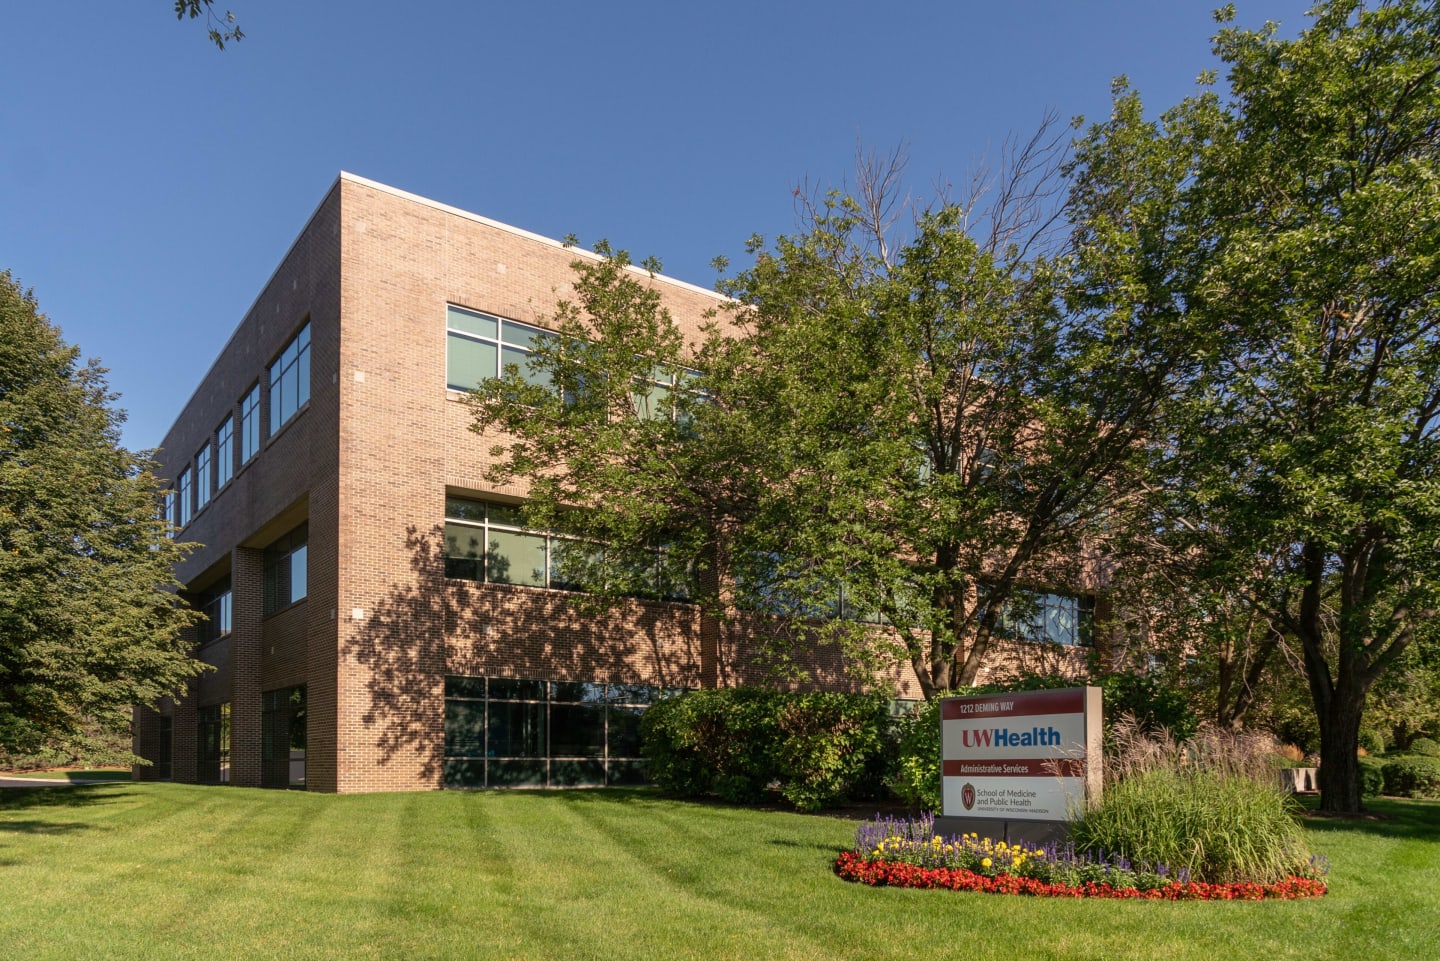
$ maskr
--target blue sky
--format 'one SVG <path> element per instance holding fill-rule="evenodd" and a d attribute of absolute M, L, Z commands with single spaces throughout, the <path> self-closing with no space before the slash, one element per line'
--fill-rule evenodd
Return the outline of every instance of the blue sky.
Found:
<path fill-rule="evenodd" d="M 122 439 L 133 449 L 155 446 L 341 169 L 544 235 L 609 240 L 638 256 L 660 256 L 667 274 L 709 286 L 716 254 L 742 265 L 744 239 L 794 229 L 793 189 L 800 181 L 839 183 L 852 169 L 857 142 L 882 150 L 906 144 L 913 187 L 960 179 L 1011 132 L 1030 132 L 1046 110 L 1097 117 L 1107 112 L 1111 77 L 1126 73 L 1156 111 L 1193 92 L 1196 75 L 1214 64 L 1208 48 L 1215 0 L 1013 0 L 1009 2 L 679 2 L 543 3 L 230 0 L 247 39 L 218 53 L 199 22 L 177 23 L 168 0 L 100 4 L 20 3 L 6 9 L 6 53 L 0 63 L 0 264 L 35 291 L 42 308 L 87 357 L 100 357 L 129 417 Z M 1300 29 L 1307 4 L 1288 0 L 1239 0 L 1239 22 L 1247 27 L 1278 19 L 1286 35 Z"/>

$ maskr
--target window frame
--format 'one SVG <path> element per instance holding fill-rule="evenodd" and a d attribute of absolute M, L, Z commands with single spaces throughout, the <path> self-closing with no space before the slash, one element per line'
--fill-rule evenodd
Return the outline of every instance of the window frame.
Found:
<path fill-rule="evenodd" d="M 224 418 L 216 430 L 214 468 L 216 492 L 223 488 L 234 477 L 235 437 L 235 417 L 233 412 Z"/>
<path fill-rule="evenodd" d="M 262 440 L 260 429 L 261 411 L 260 394 L 261 388 L 258 380 L 240 398 L 240 411 L 238 427 L 240 458 L 241 466 L 249 463 L 259 452 Z"/>
<path fill-rule="evenodd" d="M 275 540 L 264 549 L 262 560 L 262 615 L 267 617 L 286 609 L 308 597 L 308 521 L 305 521 Z M 296 593 L 297 583 L 301 593 Z"/>
<path fill-rule="evenodd" d="M 212 455 L 211 444 L 208 439 L 195 454 L 194 462 L 195 474 L 194 509 L 197 514 L 209 503 L 212 493 Z"/>
<path fill-rule="evenodd" d="M 269 395 L 269 436 L 274 436 L 306 409 L 310 398 L 310 323 L 308 317 L 267 368 L 267 388 Z"/>
<path fill-rule="evenodd" d="M 539 339 L 557 337 L 556 333 L 534 325 L 512 320 L 487 312 L 448 303 L 446 309 L 446 389 L 463 393 L 474 390 L 483 380 L 501 377 L 508 363 L 515 363 L 530 384 L 547 385 L 553 384 L 548 374 L 531 372 L 527 360 L 533 353 L 531 346 Z M 483 376 L 470 386 L 458 386 L 452 382 L 452 345 L 457 340 L 493 348 L 496 362 L 494 372 Z M 493 323 L 495 331 L 493 336 L 452 324 L 452 317 L 468 317 L 486 323 Z M 507 330 L 514 330 L 514 334 L 507 335 Z M 507 350 L 512 355 L 507 361 Z M 524 355 L 517 359 L 514 354 Z"/>

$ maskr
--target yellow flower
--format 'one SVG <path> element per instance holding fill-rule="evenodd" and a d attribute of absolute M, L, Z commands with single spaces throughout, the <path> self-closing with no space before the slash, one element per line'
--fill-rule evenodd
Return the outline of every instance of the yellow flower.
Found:
<path fill-rule="evenodd" d="M 992 866 L 992 860 L 988 857 L 982 859 L 981 866 L 988 869 Z"/>

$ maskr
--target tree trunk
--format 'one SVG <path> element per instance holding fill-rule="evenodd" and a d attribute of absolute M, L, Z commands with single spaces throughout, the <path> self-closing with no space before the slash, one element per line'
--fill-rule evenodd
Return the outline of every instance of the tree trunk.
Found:
<path fill-rule="evenodd" d="M 1321 811 L 1340 813 L 1357 813 L 1363 808 L 1357 751 L 1365 695 L 1363 690 L 1358 690 L 1355 677 L 1345 678 L 1350 683 L 1334 688 L 1327 710 L 1318 710 L 1321 732 L 1321 764 L 1318 774 Z"/>

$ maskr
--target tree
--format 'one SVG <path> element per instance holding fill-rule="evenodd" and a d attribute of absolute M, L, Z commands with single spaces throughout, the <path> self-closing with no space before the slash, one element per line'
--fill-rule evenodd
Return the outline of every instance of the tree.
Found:
<path fill-rule="evenodd" d="M 773 615 L 767 652 L 773 665 L 798 667 L 789 647 L 838 642 L 869 680 L 899 663 L 911 666 L 926 696 L 973 682 L 995 643 L 1036 607 L 1028 591 L 1102 579 L 1095 541 L 1109 506 L 1134 485 L 1147 438 L 1179 362 L 1181 346 L 1116 313 L 1071 303 L 1073 259 L 1064 249 L 1054 197 L 1062 148 L 1047 128 L 1007 153 L 1002 171 L 960 203 L 941 198 L 914 216 L 911 237 L 897 239 L 890 229 L 898 173 L 894 161 L 864 168 L 856 195 L 831 194 L 809 205 L 801 234 L 751 246 L 756 264 L 722 286 L 731 297 L 699 344 L 687 347 L 655 296 L 616 260 L 578 263 L 577 302 L 563 307 L 553 326 L 560 335 L 538 348 L 531 369 L 482 386 L 475 400 L 478 429 L 503 428 L 507 453 L 491 479 L 530 483 L 534 519 L 598 544 L 587 586 L 624 584 L 616 560 L 662 542 L 675 562 L 702 572 L 700 597 L 717 618 L 735 609 Z"/>
<path fill-rule="evenodd" d="M 1354 0 L 1331 0 L 1314 8 L 1311 25 L 1295 40 L 1279 40 L 1271 26 L 1259 31 L 1222 28 L 1214 49 L 1229 67 L 1227 100 L 1208 90 L 1148 123 L 1133 92 L 1121 88 L 1111 120 L 1095 129 L 1079 151 L 1081 180 L 1110 219 L 1099 249 L 1112 267 L 1114 299 L 1143 307 L 1160 302 L 1184 312 L 1201 374 L 1157 451 L 1155 474 L 1178 545 L 1203 556 L 1212 574 L 1299 648 L 1320 732 L 1322 809 L 1356 811 L 1361 803 L 1356 747 L 1368 691 L 1413 646 L 1435 644 L 1433 621 L 1440 598 L 1440 493 L 1436 431 L 1440 402 L 1440 316 L 1440 10 L 1420 0 L 1397 0 L 1372 8 Z"/>
<path fill-rule="evenodd" d="M 197 616 L 178 602 L 171 570 L 186 550 L 169 539 L 167 522 L 157 515 L 158 490 L 149 462 L 118 446 L 118 428 L 123 415 L 111 408 L 102 367 L 77 364 L 78 353 L 38 311 L 36 300 L 5 272 L 0 273 L 0 750 L 31 754 L 42 746 L 83 740 L 86 725 L 112 731 L 127 729 L 131 704 L 151 705 L 180 689 L 199 670 L 179 632 Z"/>
<path fill-rule="evenodd" d="M 199 18 L 203 13 L 207 20 L 207 37 L 223 52 L 226 42 L 238 42 L 244 38 L 244 34 L 237 23 L 234 14 L 228 10 L 219 15 L 213 7 L 213 0 L 174 0 L 174 9 L 178 20 Z"/>

